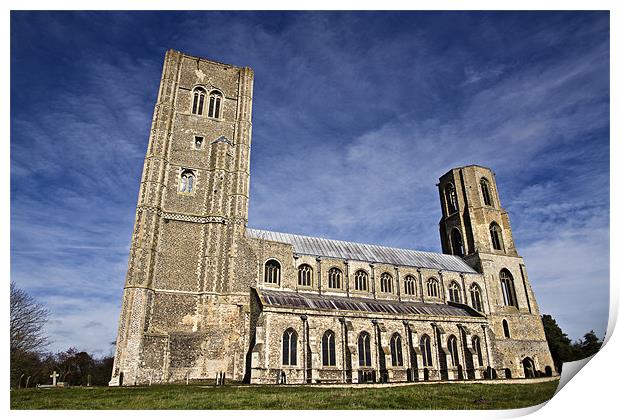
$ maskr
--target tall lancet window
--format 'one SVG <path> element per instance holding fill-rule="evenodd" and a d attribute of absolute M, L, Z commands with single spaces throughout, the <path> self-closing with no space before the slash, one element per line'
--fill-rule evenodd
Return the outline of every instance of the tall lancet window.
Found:
<path fill-rule="evenodd" d="M 219 119 L 221 116 L 222 94 L 218 91 L 212 91 L 209 95 L 209 102 L 208 117 Z"/>
<path fill-rule="evenodd" d="M 480 182 L 481 190 L 484 204 L 488 206 L 493 206 L 491 195 L 489 182 L 484 178 L 482 178 Z"/>
<path fill-rule="evenodd" d="M 192 114 L 199 115 L 203 115 L 204 105 L 205 100 L 206 92 L 203 88 L 198 87 L 194 89 L 193 93 L 192 110 Z"/>
<path fill-rule="evenodd" d="M 489 229 L 492 243 L 493 249 L 498 250 L 502 250 L 503 248 L 503 243 L 501 229 L 497 223 L 493 222 L 492 222 Z"/>
<path fill-rule="evenodd" d="M 457 204 L 456 191 L 454 186 L 452 183 L 448 183 L 446 186 L 444 191 L 445 195 L 447 210 L 448 215 L 453 213 L 457 211 Z"/>

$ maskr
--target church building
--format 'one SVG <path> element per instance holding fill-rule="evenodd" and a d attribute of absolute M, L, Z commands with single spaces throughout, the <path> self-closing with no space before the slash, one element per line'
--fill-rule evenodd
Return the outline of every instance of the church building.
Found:
<path fill-rule="evenodd" d="M 476 165 L 455 168 L 440 176 L 438 186 L 442 217 L 438 224 L 443 253 L 425 252 L 248 228 L 253 71 L 170 50 L 166 53 L 140 187 L 119 325 L 111 385 L 129 385 L 223 378 L 246 383 L 271 384 L 394 382 L 538 377 L 555 375 L 539 311 L 524 264 L 515 247 L 507 211 L 502 207 L 493 170 Z"/>

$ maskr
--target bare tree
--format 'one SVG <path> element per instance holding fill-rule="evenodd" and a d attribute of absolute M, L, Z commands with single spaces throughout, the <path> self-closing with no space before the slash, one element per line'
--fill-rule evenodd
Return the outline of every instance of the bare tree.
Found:
<path fill-rule="evenodd" d="M 43 350 L 49 342 L 47 336 L 43 333 L 43 328 L 49 317 L 49 311 L 24 290 L 18 288 L 13 281 L 10 285 L 10 343 L 11 355 L 22 353 L 37 352 Z"/>

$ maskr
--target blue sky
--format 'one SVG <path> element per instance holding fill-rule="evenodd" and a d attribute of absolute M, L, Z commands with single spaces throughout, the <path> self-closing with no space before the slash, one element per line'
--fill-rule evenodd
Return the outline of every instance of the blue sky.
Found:
<path fill-rule="evenodd" d="M 66 12 L 12 12 L 11 23 L 11 279 L 50 308 L 53 316 L 48 326 L 53 351 L 73 346 L 107 355 L 115 338 L 140 177 L 165 50 L 171 48 L 235 65 L 252 67 L 255 72 L 251 174 L 250 227 L 440 252 L 437 178 L 452 167 L 475 163 L 495 170 L 502 203 L 509 211 L 517 248 L 523 257 L 542 312 L 552 314 L 572 339 L 593 329 L 602 337 L 607 325 L 609 292 L 609 15 L 604 12 L 411 12 L 383 13 Z"/>

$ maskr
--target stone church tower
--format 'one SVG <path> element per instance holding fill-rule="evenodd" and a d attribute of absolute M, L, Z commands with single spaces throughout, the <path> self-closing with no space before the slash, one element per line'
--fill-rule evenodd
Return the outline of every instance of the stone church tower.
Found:
<path fill-rule="evenodd" d="M 249 174 L 253 75 L 252 70 L 201 59 L 170 50 L 166 54 L 141 181 L 117 342 L 114 372 L 111 384 L 143 382 L 147 379 L 158 380 L 162 377 L 203 376 L 215 377 L 216 372 L 241 369 L 244 361 L 222 353 L 222 348 L 234 351 L 242 344 L 243 306 L 248 297 L 238 295 L 250 285 L 243 285 L 244 273 L 234 273 L 239 253 L 238 239 L 243 236 L 248 217 Z M 187 365 L 193 354 L 200 354 L 202 363 Z"/>
<path fill-rule="evenodd" d="M 508 216 L 500 203 L 493 173 L 485 167 L 471 166 L 453 169 L 440 178 L 439 189 L 443 212 L 440 227 L 443 254 L 247 228 L 248 216 L 253 75 L 251 68 L 228 65 L 170 50 L 166 55 L 143 168 L 117 338 L 116 352 L 110 385 L 127 385 L 194 380 L 209 380 L 226 375 L 227 379 L 261 384 L 393 382 L 518 377 L 525 378 L 554 374 L 538 308 L 521 258 L 514 247 Z"/>
<path fill-rule="evenodd" d="M 518 255 L 513 239 L 508 213 L 501 205 L 494 173 L 490 169 L 476 165 L 472 165 L 450 170 L 440 178 L 439 189 L 443 215 L 439 224 L 443 253 L 459 256 L 484 276 L 488 294 L 489 310 L 488 318 L 494 345 L 492 364 L 514 371 L 532 354 L 539 354 L 545 357 L 549 352 L 537 304 L 527 276 L 523 259 Z"/>

